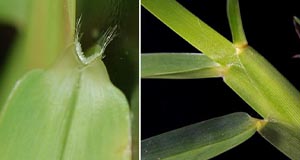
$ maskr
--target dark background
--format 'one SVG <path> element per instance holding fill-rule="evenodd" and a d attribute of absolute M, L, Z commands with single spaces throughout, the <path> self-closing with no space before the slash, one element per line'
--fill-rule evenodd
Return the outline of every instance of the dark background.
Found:
<path fill-rule="evenodd" d="M 242 111 L 247 113 L 254 117 L 261 117 L 244 102 L 227 86 L 223 83 L 221 78 L 214 79 L 180 80 L 169 80 L 143 79 L 141 85 L 141 127 L 141 135 L 143 139 L 171 130 L 215 117 L 225 115 L 234 112 Z M 288 79 L 300 90 L 299 75 L 300 59 L 293 59 L 292 56 L 300 53 L 300 41 L 295 32 L 292 19 L 294 15 L 300 17 L 300 5 L 298 5 L 296 0 L 278 1 L 264 1 L 254 0 L 250 1 L 240 1 L 240 6 L 242 18 L 248 42 L 253 47 L 267 59 Z M 142 7 L 141 12 L 141 49 L 142 53 L 155 52 L 199 52 L 163 24 Z M 179 0 L 180 3 L 216 30 L 230 40 L 231 37 L 226 15 L 226 0 Z M 256 134 L 244 143 L 233 149 L 218 156 L 213 159 L 254 159 L 259 158 L 263 155 L 271 159 L 289 159 L 257 134 Z"/>
<path fill-rule="evenodd" d="M 17 32 L 17 30 L 11 26 L 6 24 L 0 23 L 0 76 L 1 74 L 3 66 L 4 68 L 6 58 L 8 57 L 8 52 L 11 47 L 12 47 L 13 43 L 13 42 L 16 38 Z"/>

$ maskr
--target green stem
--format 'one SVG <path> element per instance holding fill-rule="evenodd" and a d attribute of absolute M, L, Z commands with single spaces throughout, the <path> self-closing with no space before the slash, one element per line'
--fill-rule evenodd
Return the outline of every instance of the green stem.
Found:
<path fill-rule="evenodd" d="M 240 61 L 240 64 L 236 65 L 229 66 L 228 70 L 224 74 L 224 79 L 225 83 L 229 85 L 242 98 L 264 118 L 270 118 L 286 122 L 299 127 L 300 125 L 300 96 L 299 91 L 280 74 L 272 65 L 253 49 L 250 47 L 246 47 L 241 50 L 236 54 Z"/>
<path fill-rule="evenodd" d="M 234 55 L 235 49 L 230 41 L 229 41 L 209 26 L 182 6 L 175 0 L 143 0 L 142 3 L 143 7 L 144 7 L 181 37 L 191 44 L 193 46 L 213 60 L 221 64 L 233 63 L 234 59 Z"/>
<path fill-rule="evenodd" d="M 229 22 L 229 23 L 231 30 L 233 41 L 233 42 L 237 47 L 242 48 L 242 46 L 248 45 L 247 44 L 247 42 L 245 34 L 243 28 L 241 17 L 240 13 L 239 4 L 238 0 L 227 0 L 227 15 Z"/>

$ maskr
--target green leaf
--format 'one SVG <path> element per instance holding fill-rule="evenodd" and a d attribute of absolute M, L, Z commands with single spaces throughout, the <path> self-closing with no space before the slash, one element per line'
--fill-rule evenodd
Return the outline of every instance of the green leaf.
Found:
<path fill-rule="evenodd" d="M 235 50 L 231 42 L 230 42 L 190 12 L 179 4 L 179 3 L 174 0 L 142 0 L 142 5 L 155 16 L 180 36 L 188 42 L 193 46 L 213 60 L 221 64 L 229 64 L 236 60 L 234 56 Z"/>
<path fill-rule="evenodd" d="M 245 34 L 243 28 L 240 12 L 239 5 L 239 1 L 237 0 L 227 0 L 227 15 L 229 22 L 229 23 L 231 30 L 233 41 L 234 44 L 238 47 L 242 47 L 248 44 L 247 43 L 247 42 Z"/>
<path fill-rule="evenodd" d="M 25 7 L 24 10 L 28 10 L 28 14 L 23 13 L 26 17 L 24 25 L 20 30 L 19 36 L 7 61 L 0 80 L 0 106 L 1 108 L 7 97 L 15 82 L 23 76 L 27 72 L 32 69 L 39 68 L 44 68 L 52 64 L 59 54 L 63 52 L 66 48 L 72 44 L 74 40 L 75 24 L 75 0 L 38 0 L 24 1 L 22 0 L 17 6 Z M 14 11 L 14 7 L 13 4 L 17 4 L 19 1 L 12 0 L 12 2 L 4 0 L 9 10 Z M 5 3 L 2 0 L 1 3 Z"/>
<path fill-rule="evenodd" d="M 49 69 L 45 70 L 35 70 L 25 75 L 17 84 L 10 96 L 0 116 L 0 159 L 19 160 L 71 160 L 131 160 L 131 149 L 130 120 L 129 107 L 125 97 L 111 82 L 109 78 L 105 67 L 102 61 L 98 59 L 90 64 L 86 65 L 81 64 L 74 56 L 75 50 L 74 44 L 67 51 L 65 57 L 55 65 Z"/>
<path fill-rule="evenodd" d="M 142 141 L 142 160 L 154 160 L 158 159 L 165 160 L 163 159 L 171 160 L 194 159 L 208 159 L 213 157 L 232 148 L 245 141 L 255 133 L 257 120 L 251 118 L 248 114 L 239 112 L 205 121 L 168 132 L 162 134 L 157 136 L 152 137 Z"/>
<path fill-rule="evenodd" d="M 15 26 L 20 29 L 26 24 L 26 20 L 30 12 L 30 6 L 33 0 L 0 0 L 0 21 L 5 23 L 14 25 Z"/>
<path fill-rule="evenodd" d="M 293 159 L 299 159 L 300 155 L 300 133 L 299 128 L 295 128 L 287 124 L 282 123 L 275 120 L 269 119 L 264 122 L 262 122 L 262 125 L 258 128 L 258 132 L 268 141 L 274 146 L 290 158 Z"/>
<path fill-rule="evenodd" d="M 142 54 L 141 59 L 141 72 L 142 70 L 141 76 L 144 78 L 160 78 L 183 79 L 197 78 L 222 77 L 222 67 L 217 63 L 216 63 L 206 56 L 202 54 L 196 53 L 150 53 L 152 54 L 146 53 L 148 54 Z"/>

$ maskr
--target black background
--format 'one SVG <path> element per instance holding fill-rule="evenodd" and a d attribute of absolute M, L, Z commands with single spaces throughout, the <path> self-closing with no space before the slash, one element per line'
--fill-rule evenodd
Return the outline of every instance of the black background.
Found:
<path fill-rule="evenodd" d="M 146 138 L 171 130 L 218 116 L 240 111 L 246 112 L 252 116 L 259 118 L 260 116 L 245 103 L 228 87 L 224 84 L 220 78 L 213 79 L 181 80 L 167 80 L 143 79 L 141 85 L 141 133 L 142 139 Z M 240 1 L 240 6 L 242 18 L 248 42 L 254 48 L 273 64 L 277 69 L 300 90 L 299 75 L 300 59 L 293 59 L 292 56 L 300 53 L 300 41 L 295 32 L 292 20 L 293 16 L 300 16 L 300 6 L 296 0 L 278 1 L 268 1 L 251 0 L 247 1 Z M 163 24 L 142 7 L 141 14 L 141 47 L 142 53 L 155 52 L 199 52 Z M 179 0 L 180 3 L 228 39 L 231 39 L 231 37 L 226 15 L 226 0 Z M 287 159 L 287 157 L 281 153 L 257 134 L 244 143 L 233 149 L 218 156 L 213 159 L 259 159 L 262 155 L 268 157 L 268 159 Z"/>

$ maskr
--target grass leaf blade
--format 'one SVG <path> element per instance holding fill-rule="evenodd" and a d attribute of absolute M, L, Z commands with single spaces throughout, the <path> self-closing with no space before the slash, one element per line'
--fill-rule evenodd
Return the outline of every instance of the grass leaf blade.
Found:
<path fill-rule="evenodd" d="M 225 38 L 210 27 L 201 20 L 186 9 L 174 0 L 142 0 L 142 5 L 165 24 L 184 39 L 200 51 L 202 52 L 212 59 L 219 63 L 223 64 L 227 64 L 233 61 L 235 50 L 231 42 L 230 42 Z"/>
<path fill-rule="evenodd" d="M 216 63 L 206 56 L 206 55 L 198 53 L 149 53 L 145 54 L 142 54 L 141 59 L 141 69 L 142 73 L 141 74 L 143 78 L 169 78 L 174 79 L 201 78 L 220 77 L 222 74 L 222 67 L 217 63 Z"/>
<path fill-rule="evenodd" d="M 254 134 L 256 130 L 256 121 L 247 114 L 239 112 L 212 119 L 188 126 L 152 137 L 142 141 L 142 160 L 166 159 L 170 160 L 193 159 L 207 159 L 211 158 L 236 146 L 246 140 Z"/>

